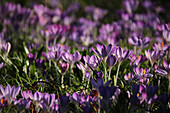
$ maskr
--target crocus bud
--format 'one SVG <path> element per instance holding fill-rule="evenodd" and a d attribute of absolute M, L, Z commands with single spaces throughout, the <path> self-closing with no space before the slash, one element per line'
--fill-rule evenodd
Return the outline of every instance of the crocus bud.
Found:
<path fill-rule="evenodd" d="M 67 63 L 62 63 L 60 64 L 61 68 L 63 74 L 64 73 L 68 70 L 69 66 L 69 64 Z"/>
<path fill-rule="evenodd" d="M 112 55 L 107 58 L 107 63 L 110 68 L 114 65 L 116 64 L 117 60 L 115 56 Z"/>

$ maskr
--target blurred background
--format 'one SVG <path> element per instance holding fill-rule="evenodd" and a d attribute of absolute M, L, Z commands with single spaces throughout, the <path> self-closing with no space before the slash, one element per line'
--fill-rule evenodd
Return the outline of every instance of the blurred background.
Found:
<path fill-rule="evenodd" d="M 10 2 L 22 4 L 20 5 L 23 6 L 29 7 L 34 4 L 39 3 L 37 4 L 42 4 L 51 8 L 55 8 L 57 7 L 64 11 L 72 4 L 76 2 L 76 3 L 80 3 L 82 7 L 88 6 L 90 5 L 102 8 L 103 9 L 107 9 L 108 11 L 108 13 L 106 17 L 105 18 L 104 22 L 112 22 L 113 20 L 117 20 L 117 18 L 115 14 L 119 9 L 123 7 L 123 3 L 122 5 L 123 0 L 0 0 L 0 4 L 4 4 L 6 2 Z M 170 0 L 150 0 L 158 5 L 156 6 L 162 6 L 166 11 L 166 13 L 170 15 Z M 162 15 L 160 14 L 165 21 L 165 22 L 169 22 L 170 18 L 169 20 L 170 17 L 166 17 L 163 13 Z M 138 12 L 140 12 L 144 11 L 143 8 L 138 8 Z M 141 1 L 147 1 L 145 0 L 138 0 Z M 82 13 L 81 11 L 81 15 L 83 15 Z"/>

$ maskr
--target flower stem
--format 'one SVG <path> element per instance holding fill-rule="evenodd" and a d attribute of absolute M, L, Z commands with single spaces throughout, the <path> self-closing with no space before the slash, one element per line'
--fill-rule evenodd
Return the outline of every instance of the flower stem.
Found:
<path fill-rule="evenodd" d="M 69 83 L 71 87 L 72 76 L 73 72 L 73 64 L 71 62 L 70 67 L 70 74 L 71 72 L 70 76 L 70 80 Z"/>
<path fill-rule="evenodd" d="M 109 68 L 109 81 L 111 78 L 111 69 L 113 68 Z"/>
<path fill-rule="evenodd" d="M 104 58 L 104 63 L 105 75 L 105 83 L 107 80 L 107 75 L 106 62 L 106 58 Z"/>
<path fill-rule="evenodd" d="M 160 85 L 160 79 L 161 79 L 159 75 L 158 80 L 158 88 Z"/>
<path fill-rule="evenodd" d="M 134 53 L 136 56 L 136 46 L 134 46 Z"/>
<path fill-rule="evenodd" d="M 88 78 L 87 85 L 86 94 L 88 94 L 88 90 L 90 81 L 90 78 Z"/>
<path fill-rule="evenodd" d="M 119 62 L 117 71 L 116 76 L 114 79 L 114 86 L 117 86 L 117 80 L 120 67 L 121 63 L 122 62 Z"/>
<path fill-rule="evenodd" d="M 82 83 L 84 83 L 85 75 L 85 73 L 83 73 Z"/>
<path fill-rule="evenodd" d="M 100 113 L 100 94 L 98 89 L 98 113 Z"/>
<path fill-rule="evenodd" d="M 64 73 L 62 74 L 61 83 L 61 87 L 64 88 Z"/>

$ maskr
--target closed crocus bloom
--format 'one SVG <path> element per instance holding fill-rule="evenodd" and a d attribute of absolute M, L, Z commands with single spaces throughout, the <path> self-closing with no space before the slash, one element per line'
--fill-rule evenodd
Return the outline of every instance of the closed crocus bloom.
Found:
<path fill-rule="evenodd" d="M 62 63 L 60 64 L 61 68 L 63 74 L 64 73 L 68 70 L 69 66 L 69 64 L 67 63 Z"/>
<path fill-rule="evenodd" d="M 8 43 L 3 43 L 2 45 L 2 49 L 6 54 L 7 55 L 8 55 L 11 49 L 11 45 L 8 41 Z"/>
<path fill-rule="evenodd" d="M 6 65 L 3 63 L 4 62 L 0 63 L 0 69 L 4 67 Z"/>
<path fill-rule="evenodd" d="M 28 59 L 31 64 L 35 58 L 35 55 L 31 53 L 27 54 Z"/>
<path fill-rule="evenodd" d="M 170 43 L 170 30 L 164 30 L 163 32 L 163 36 L 167 43 Z"/>
<path fill-rule="evenodd" d="M 77 105 L 79 105 L 79 101 L 81 100 L 80 95 L 78 93 L 74 92 L 70 98 L 71 102 L 72 101 Z"/>
<path fill-rule="evenodd" d="M 108 57 L 106 63 L 107 61 L 107 63 L 109 67 L 109 81 L 111 78 L 111 70 L 114 64 L 115 65 L 117 61 L 117 60 L 115 56 L 112 55 Z"/>
<path fill-rule="evenodd" d="M 152 67 L 153 65 L 153 64 L 158 58 L 160 54 L 160 52 L 158 51 L 150 51 L 149 48 L 147 52 L 145 49 L 145 54 L 148 60 L 150 61 L 151 65 Z"/>
<path fill-rule="evenodd" d="M 9 106 L 10 104 L 11 106 L 11 104 L 13 100 L 13 98 L 14 100 L 19 93 L 20 91 L 20 86 L 16 88 L 15 87 L 14 85 L 11 89 L 11 86 L 8 84 L 5 88 L 4 90 L 3 86 L 0 85 L 0 88 L 2 94 L 3 94 L 2 98 L 3 96 L 7 101 Z"/>
<path fill-rule="evenodd" d="M 115 56 L 112 55 L 107 58 L 107 63 L 109 67 L 111 67 L 116 64 L 117 60 Z"/>

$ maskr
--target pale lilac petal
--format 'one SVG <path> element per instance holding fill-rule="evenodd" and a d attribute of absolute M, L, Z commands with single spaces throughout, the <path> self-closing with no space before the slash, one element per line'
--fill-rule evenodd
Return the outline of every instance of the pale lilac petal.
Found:
<path fill-rule="evenodd" d="M 4 89 L 2 85 L 0 85 L 0 89 L 2 94 L 5 95 L 6 94 Z"/>

